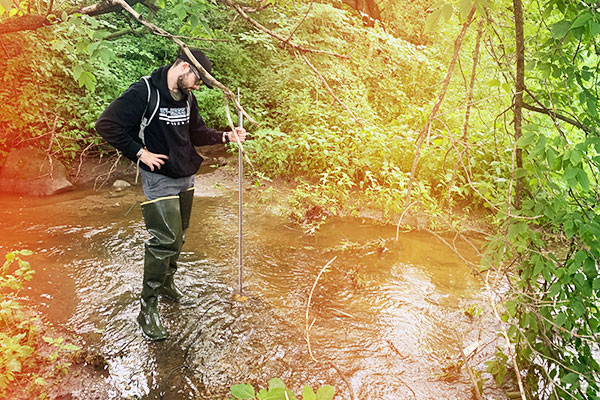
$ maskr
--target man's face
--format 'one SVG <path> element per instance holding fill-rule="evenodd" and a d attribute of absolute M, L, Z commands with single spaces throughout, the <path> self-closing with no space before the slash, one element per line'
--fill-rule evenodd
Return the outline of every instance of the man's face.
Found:
<path fill-rule="evenodd" d="M 188 65 L 188 71 L 180 75 L 177 80 L 178 90 L 179 88 L 180 92 L 187 95 L 193 90 L 198 90 L 202 85 L 202 81 L 199 77 L 199 73 L 196 72 L 191 65 Z"/>

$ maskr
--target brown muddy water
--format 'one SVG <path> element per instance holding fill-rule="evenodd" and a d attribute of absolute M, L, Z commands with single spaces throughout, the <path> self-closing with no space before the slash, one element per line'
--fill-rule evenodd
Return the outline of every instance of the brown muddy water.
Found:
<path fill-rule="evenodd" d="M 103 354 L 109 363 L 106 372 L 94 376 L 93 381 L 71 390 L 71 399 L 202 399 L 225 398 L 230 384 L 247 382 L 262 386 L 272 377 L 280 377 L 297 393 L 305 383 L 317 387 L 325 383 L 335 386 L 338 399 L 351 399 L 347 384 L 352 386 L 356 400 L 414 399 L 472 399 L 471 384 L 464 368 L 455 376 L 443 376 L 458 358 L 459 348 L 494 337 L 482 335 L 477 319 L 473 320 L 463 311 L 472 305 L 486 303 L 482 281 L 444 244 L 427 233 L 405 233 L 395 242 L 395 228 L 357 219 L 332 219 L 315 236 L 307 236 L 284 217 L 275 215 L 260 201 L 249 199 L 244 210 L 244 264 L 245 290 L 251 299 L 242 303 L 232 300 L 237 290 L 237 193 L 229 188 L 198 192 L 177 278 L 178 285 L 189 295 L 181 305 L 160 301 L 161 316 L 172 336 L 163 342 L 151 343 L 144 339 L 136 323 L 143 265 L 143 243 L 148 237 L 143 225 L 139 205 L 123 216 L 135 202 L 144 200 L 140 187 L 134 187 L 123 191 L 82 189 L 50 198 L 0 197 L 0 253 L 26 248 L 35 252 L 28 258 L 37 273 L 25 295 L 58 328 L 81 338 L 80 344 Z M 312 296 L 310 342 L 317 362 L 311 360 L 304 337 L 306 309 L 310 290 L 321 268 L 337 255 L 329 270 L 321 276 Z M 475 261 L 475 252 L 464 244 L 457 243 L 463 253 Z M 345 378 L 327 363 L 331 360 Z M 493 345 L 483 351 L 488 355 L 494 351 Z M 483 354 L 473 363 L 482 363 Z"/>

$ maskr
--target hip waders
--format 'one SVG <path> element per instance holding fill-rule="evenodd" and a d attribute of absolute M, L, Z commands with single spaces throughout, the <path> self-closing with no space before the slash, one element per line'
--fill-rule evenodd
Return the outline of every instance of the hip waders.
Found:
<path fill-rule="evenodd" d="M 166 196 L 142 203 L 142 211 L 147 229 L 152 236 L 145 245 L 144 272 L 138 321 L 144 333 L 152 340 L 162 340 L 169 336 L 162 324 L 158 310 L 158 296 L 162 294 L 179 301 L 183 295 L 176 287 L 174 283 L 174 275 L 177 269 L 177 262 L 184 240 L 184 234 L 189 225 L 194 189 L 191 188 L 174 196 Z"/>

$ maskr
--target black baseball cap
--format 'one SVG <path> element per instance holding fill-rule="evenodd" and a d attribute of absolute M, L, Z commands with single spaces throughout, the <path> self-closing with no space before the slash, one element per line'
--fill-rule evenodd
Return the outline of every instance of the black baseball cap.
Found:
<path fill-rule="evenodd" d="M 205 54 L 199 50 L 190 50 L 193 56 L 208 73 L 210 73 L 212 64 L 211 62 Z M 187 55 L 183 52 L 181 52 L 178 57 L 180 59 L 190 64 L 195 70 L 196 68 L 193 63 Z M 205 85 L 210 89 L 214 88 L 211 83 L 203 74 L 198 71 L 198 74 Z"/>

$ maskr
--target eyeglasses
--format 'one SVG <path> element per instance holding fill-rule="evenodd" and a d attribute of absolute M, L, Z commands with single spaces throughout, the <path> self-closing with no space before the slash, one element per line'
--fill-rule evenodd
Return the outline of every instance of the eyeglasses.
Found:
<path fill-rule="evenodd" d="M 195 84 L 199 86 L 201 86 L 203 82 L 200 75 L 199 76 L 199 72 L 197 72 L 195 68 L 190 65 L 190 69 L 193 73 L 197 79 L 196 80 Z"/>

